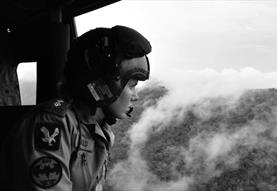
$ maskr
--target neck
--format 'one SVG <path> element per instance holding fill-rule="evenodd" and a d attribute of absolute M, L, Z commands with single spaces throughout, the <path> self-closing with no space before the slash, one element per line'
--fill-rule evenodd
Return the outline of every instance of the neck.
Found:
<path fill-rule="evenodd" d="M 81 119 L 83 122 L 88 123 L 92 123 L 96 121 L 97 123 L 101 124 L 105 116 L 103 111 L 102 108 L 98 107 L 95 109 L 94 107 L 93 109 L 91 105 L 85 103 L 79 102 L 80 103 L 76 103 L 75 105 L 78 115 Z"/>

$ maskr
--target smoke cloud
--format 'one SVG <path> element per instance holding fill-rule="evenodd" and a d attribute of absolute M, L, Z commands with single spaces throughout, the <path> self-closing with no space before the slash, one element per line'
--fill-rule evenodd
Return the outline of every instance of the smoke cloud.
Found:
<path fill-rule="evenodd" d="M 233 128 L 229 128 L 227 124 L 222 121 L 214 132 L 210 127 L 204 127 L 204 122 L 212 117 L 221 113 L 228 112 L 237 106 L 238 99 L 246 90 L 253 89 L 277 88 L 277 72 L 264 73 L 252 68 L 244 68 L 238 71 L 231 69 L 226 69 L 221 71 L 217 71 L 212 69 L 207 69 L 200 71 L 167 71 L 166 73 L 156 74 L 155 78 L 160 80 L 153 79 L 145 85 L 151 87 L 160 83 L 168 89 L 167 93 L 157 104 L 145 109 L 141 116 L 140 120 L 131 127 L 129 134 L 131 142 L 128 159 L 117 163 L 110 172 L 110 180 L 115 188 L 122 191 L 184 191 L 191 190 L 190 186 L 198 181 L 205 182 L 212 178 L 220 175 L 227 168 L 232 169 L 236 169 L 242 154 L 238 151 L 237 147 L 248 149 L 255 147 L 276 147 L 273 139 L 277 138 L 277 110 L 267 114 L 264 116 L 266 120 L 252 119 L 246 124 L 238 124 Z M 181 174 L 177 172 L 175 174 L 177 178 L 169 181 L 161 181 L 149 168 L 146 161 L 141 153 L 143 148 L 148 140 L 149 136 L 183 122 L 189 108 L 192 110 L 199 121 L 195 125 L 203 126 L 202 130 L 189 138 L 187 145 L 181 145 L 166 148 L 168 152 L 177 153 L 181 160 L 185 165 L 187 173 Z M 261 135 L 267 131 L 272 139 L 265 139 Z M 219 111 L 213 109 L 217 105 L 225 107 Z M 174 167 L 174 159 L 170 165 Z M 223 98 L 212 100 L 211 98 Z"/>

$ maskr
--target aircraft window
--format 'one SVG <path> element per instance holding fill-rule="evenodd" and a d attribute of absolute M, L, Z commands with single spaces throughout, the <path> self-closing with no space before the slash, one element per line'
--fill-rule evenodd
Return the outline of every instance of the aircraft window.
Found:
<path fill-rule="evenodd" d="M 277 25 L 277 1 L 264 0 L 254 1 L 238 0 L 234 1 L 204 0 L 177 0 L 173 1 L 157 0 L 148 1 L 138 0 L 125 0 L 80 16 L 76 20 L 78 36 L 95 27 L 110 27 L 116 25 L 124 25 L 135 29 L 142 33 L 151 43 L 153 50 L 149 55 L 151 70 L 150 79 L 142 84 L 148 83 L 142 91 L 138 91 L 139 99 L 134 103 L 136 114 L 129 120 L 124 120 L 116 124 L 112 129 L 119 139 L 111 151 L 111 168 L 108 174 L 108 185 L 110 190 L 124 189 L 129 191 L 140 190 L 199 190 L 243 190 L 272 190 L 277 187 L 276 163 L 277 159 L 276 141 L 277 135 Z M 275 180 L 273 184 L 272 175 Z"/>
<path fill-rule="evenodd" d="M 35 105 L 36 103 L 36 90 L 37 78 L 37 74 L 36 70 L 37 64 L 36 62 L 26 62 L 18 64 L 17 73 L 18 77 L 19 85 L 21 100 L 21 104 L 24 105 Z"/>

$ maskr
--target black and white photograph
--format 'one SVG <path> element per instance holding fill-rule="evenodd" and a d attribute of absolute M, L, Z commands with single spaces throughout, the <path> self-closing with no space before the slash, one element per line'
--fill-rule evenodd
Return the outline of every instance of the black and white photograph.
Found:
<path fill-rule="evenodd" d="M 56 1 L 35 0 L 1 0 L 0 5 L 0 160 L 0 190 L 7 191 L 277 191 L 277 1 L 273 0 L 63 0 Z"/>

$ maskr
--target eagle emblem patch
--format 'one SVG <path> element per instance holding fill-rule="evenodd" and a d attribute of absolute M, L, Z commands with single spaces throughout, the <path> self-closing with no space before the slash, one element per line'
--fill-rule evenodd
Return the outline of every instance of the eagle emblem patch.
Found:
<path fill-rule="evenodd" d="M 60 125 L 56 124 L 53 124 L 46 123 L 42 124 L 38 124 L 35 128 L 35 132 L 34 136 L 35 140 L 35 145 L 37 149 L 50 150 L 58 150 L 59 148 L 60 143 L 61 131 Z"/>
<path fill-rule="evenodd" d="M 31 179 L 34 184 L 44 189 L 52 187 L 57 184 L 60 180 L 62 175 L 62 169 L 61 165 L 59 161 L 53 157 L 49 157 L 47 156 L 37 159 L 32 165 L 30 171 Z"/>

